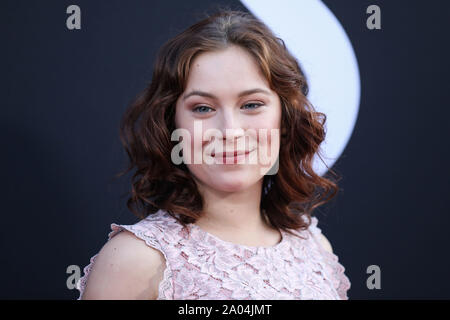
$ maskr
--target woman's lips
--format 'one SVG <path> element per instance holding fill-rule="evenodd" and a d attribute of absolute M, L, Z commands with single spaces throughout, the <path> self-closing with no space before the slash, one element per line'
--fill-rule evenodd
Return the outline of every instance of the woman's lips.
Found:
<path fill-rule="evenodd" d="M 247 151 L 223 152 L 215 154 L 213 152 L 211 155 L 215 160 L 216 158 L 216 164 L 244 164 L 244 163 L 251 152 L 252 153 L 255 149 Z"/>
<path fill-rule="evenodd" d="M 252 150 L 251 151 L 249 150 L 246 151 L 242 150 L 243 151 L 227 152 L 221 152 L 216 154 L 214 153 L 211 154 L 212 157 L 223 158 L 233 158 L 238 156 L 239 155 L 244 155 L 249 154 Z"/>

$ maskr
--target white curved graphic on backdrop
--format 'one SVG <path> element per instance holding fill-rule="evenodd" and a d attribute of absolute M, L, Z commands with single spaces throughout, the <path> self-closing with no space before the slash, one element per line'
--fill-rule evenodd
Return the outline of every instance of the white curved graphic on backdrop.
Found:
<path fill-rule="evenodd" d="M 250 12 L 264 22 L 279 37 L 283 39 L 288 49 L 298 60 L 307 77 L 310 89 L 308 98 L 317 110 L 326 114 L 326 139 L 321 145 L 323 159 L 330 168 L 343 152 L 350 138 L 355 125 L 358 113 L 360 100 L 360 78 L 358 65 L 352 45 L 345 31 L 333 13 L 320 0 L 240 0 Z M 317 156 L 314 162 L 314 168 L 319 175 L 326 174 L 327 168 Z"/>

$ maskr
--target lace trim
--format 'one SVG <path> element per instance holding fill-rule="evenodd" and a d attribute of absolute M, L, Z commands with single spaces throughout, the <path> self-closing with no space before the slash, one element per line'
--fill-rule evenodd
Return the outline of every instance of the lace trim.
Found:
<path fill-rule="evenodd" d="M 158 289 L 158 295 L 157 300 L 168 300 L 172 299 L 173 295 L 173 278 L 171 269 L 169 264 L 169 260 L 165 252 L 161 247 L 159 243 L 155 237 L 149 236 L 149 233 L 141 229 L 133 227 L 135 225 L 121 225 L 113 223 L 111 225 L 111 231 L 108 235 L 108 241 L 112 239 L 117 234 L 125 229 L 131 232 L 141 239 L 145 241 L 147 245 L 152 247 L 160 251 L 164 255 L 166 267 L 164 271 L 163 278 L 159 284 Z M 76 300 L 81 300 L 83 294 L 87 283 L 88 277 L 92 269 L 97 257 L 99 253 L 90 258 L 90 262 L 83 270 L 85 276 L 81 277 L 77 283 L 77 288 L 80 292 L 79 298 Z"/>
<path fill-rule="evenodd" d="M 318 226 L 318 221 L 317 217 L 313 216 L 311 222 L 310 228 L 309 229 L 313 236 L 319 249 L 324 255 L 324 257 L 328 259 L 329 264 L 332 268 L 332 272 L 334 281 L 334 285 L 341 299 L 348 300 L 347 292 L 350 288 L 351 284 L 348 278 L 345 274 L 345 267 L 340 263 L 337 255 L 328 251 L 324 248 L 320 242 L 320 234 L 322 234 L 322 230 Z"/>
<path fill-rule="evenodd" d="M 251 246 L 239 244 L 224 240 L 213 234 L 204 230 L 196 224 L 189 224 L 190 230 L 195 230 L 194 232 L 198 233 L 197 237 L 199 237 L 207 241 L 220 244 L 224 246 L 229 247 L 238 252 L 238 253 L 242 253 L 242 251 L 250 251 L 256 253 L 263 251 L 278 250 L 282 250 L 286 249 L 289 245 L 288 234 L 284 230 L 280 230 L 281 236 L 281 240 L 276 244 L 272 246 Z"/>
<path fill-rule="evenodd" d="M 78 281 L 76 287 L 80 292 L 80 294 L 77 300 L 81 300 L 83 294 L 86 286 L 88 275 L 90 273 L 93 266 L 99 253 L 96 254 L 90 258 L 90 263 L 86 266 L 85 266 L 83 270 L 84 274 Z"/>

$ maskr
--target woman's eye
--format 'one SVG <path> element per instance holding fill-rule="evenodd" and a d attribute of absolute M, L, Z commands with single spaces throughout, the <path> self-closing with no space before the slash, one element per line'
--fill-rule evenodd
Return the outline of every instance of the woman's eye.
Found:
<path fill-rule="evenodd" d="M 212 111 L 212 108 L 205 106 L 197 106 L 199 107 L 195 107 L 193 110 L 193 112 L 205 113 L 206 112 L 202 112 L 206 109 L 211 109 Z M 201 111 L 196 111 L 198 110 L 203 110 Z"/>
<path fill-rule="evenodd" d="M 256 103 L 247 103 L 249 104 L 245 104 L 243 107 L 251 105 L 255 106 L 257 107 L 249 108 L 245 108 L 243 109 L 248 109 L 253 110 L 258 108 L 264 104 Z"/>

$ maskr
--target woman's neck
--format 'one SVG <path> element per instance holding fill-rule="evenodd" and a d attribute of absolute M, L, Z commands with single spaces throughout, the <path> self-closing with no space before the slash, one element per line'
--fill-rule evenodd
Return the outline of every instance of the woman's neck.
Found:
<path fill-rule="evenodd" d="M 203 197 L 204 201 L 203 216 L 196 221 L 197 225 L 205 229 L 218 231 L 228 233 L 246 233 L 250 232 L 261 233 L 268 229 L 267 221 L 261 212 L 260 207 L 260 203 L 262 187 L 262 180 L 249 188 L 238 192 L 224 192 L 212 189 L 205 186 L 199 186 L 199 190 Z"/>

